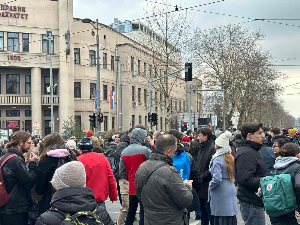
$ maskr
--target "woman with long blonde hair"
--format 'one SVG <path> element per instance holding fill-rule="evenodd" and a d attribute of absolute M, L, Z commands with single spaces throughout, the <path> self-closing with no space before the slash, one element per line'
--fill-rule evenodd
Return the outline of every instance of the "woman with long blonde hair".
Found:
<path fill-rule="evenodd" d="M 209 184 L 209 197 L 211 210 L 211 214 L 214 218 L 214 225 L 236 225 L 237 223 L 236 215 L 238 214 L 238 209 L 237 205 L 236 192 L 234 183 L 235 179 L 234 170 L 234 158 L 231 154 L 232 151 L 229 145 L 229 141 L 232 135 L 229 131 L 225 131 L 216 139 L 215 144 L 216 153 L 213 156 L 211 161 L 209 170 L 212 176 L 212 179 Z"/>

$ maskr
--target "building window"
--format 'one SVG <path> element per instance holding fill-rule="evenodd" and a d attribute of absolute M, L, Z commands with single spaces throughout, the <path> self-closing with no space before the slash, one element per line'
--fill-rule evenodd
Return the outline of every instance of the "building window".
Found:
<path fill-rule="evenodd" d="M 51 120 L 45 120 L 45 136 L 46 136 L 50 134 L 51 134 Z"/>
<path fill-rule="evenodd" d="M 197 102 L 197 112 L 199 112 L 199 108 L 198 101 Z"/>
<path fill-rule="evenodd" d="M 106 69 L 107 69 L 107 53 L 103 53 L 103 68 Z"/>
<path fill-rule="evenodd" d="M 144 76 L 148 75 L 147 74 L 147 65 L 148 64 L 144 63 Z"/>
<path fill-rule="evenodd" d="M 45 95 L 49 95 L 50 93 L 50 91 L 48 87 L 50 87 L 50 76 L 45 76 L 44 79 L 44 93 Z"/>
<path fill-rule="evenodd" d="M 20 117 L 20 110 L 6 110 L 6 117 Z"/>
<path fill-rule="evenodd" d="M 75 115 L 75 118 L 74 116 L 76 124 L 79 124 L 77 125 L 81 126 L 81 116 Z"/>
<path fill-rule="evenodd" d="M 107 122 L 108 124 L 108 117 L 106 116 L 104 116 L 104 122 L 103 120 L 104 124 L 104 131 L 107 131 L 108 129 L 107 124 L 108 126 Z"/>
<path fill-rule="evenodd" d="M 8 42 L 7 46 L 7 50 L 10 51 L 19 51 L 19 34 L 17 33 L 8 33 L 7 36 L 7 42 Z"/>
<path fill-rule="evenodd" d="M 145 127 L 147 127 L 148 123 L 147 116 L 145 116 L 145 122 L 144 120 L 145 124 Z"/>
<path fill-rule="evenodd" d="M 74 98 L 81 98 L 81 82 L 74 82 Z"/>
<path fill-rule="evenodd" d="M 136 101 L 135 100 L 135 88 L 136 87 L 132 86 L 132 102 Z"/>
<path fill-rule="evenodd" d="M 31 133 L 32 126 L 30 125 L 32 124 L 31 121 L 32 120 L 25 120 L 25 131 L 29 133 Z"/>
<path fill-rule="evenodd" d="M 115 117 L 112 117 L 112 129 L 116 128 L 115 127 Z"/>
<path fill-rule="evenodd" d="M 95 66 L 96 65 L 95 60 L 95 51 L 93 50 L 89 50 L 89 65 L 91 66 Z"/>
<path fill-rule="evenodd" d="M 25 94 L 31 94 L 31 75 L 25 75 Z"/>
<path fill-rule="evenodd" d="M 114 56 L 111 56 L 111 70 L 114 71 L 114 62 L 115 64 Z"/>
<path fill-rule="evenodd" d="M 4 32 L 0 32 L 0 50 L 3 51 L 4 49 Z"/>
<path fill-rule="evenodd" d="M 96 87 L 96 83 L 90 83 L 90 99 L 95 99 Z"/>
<path fill-rule="evenodd" d="M 157 77 L 157 69 L 155 65 L 154 68 L 154 77 Z"/>
<path fill-rule="evenodd" d="M 185 112 L 185 102 L 183 102 L 183 112 Z"/>
<path fill-rule="evenodd" d="M 181 113 L 181 102 L 179 102 L 179 110 Z"/>
<path fill-rule="evenodd" d="M 134 128 L 135 126 L 135 115 L 132 115 L 132 126 L 130 127 Z"/>
<path fill-rule="evenodd" d="M 144 89 L 144 104 L 147 105 L 147 89 Z"/>
<path fill-rule="evenodd" d="M 103 100 L 107 100 L 108 98 L 108 94 L 107 85 L 103 85 Z"/>
<path fill-rule="evenodd" d="M 31 117 L 31 110 L 25 110 L 25 117 Z"/>
<path fill-rule="evenodd" d="M 134 57 L 131 57 L 131 71 L 133 77 L 134 75 Z"/>
<path fill-rule="evenodd" d="M 140 66 L 141 62 L 142 61 L 138 60 L 138 75 L 140 75 Z"/>
<path fill-rule="evenodd" d="M 75 64 L 80 64 L 80 48 L 74 48 L 74 60 Z"/>
<path fill-rule="evenodd" d="M 7 89 L 6 90 L 6 94 L 20 94 L 20 75 L 6 75 L 6 85 Z"/>
<path fill-rule="evenodd" d="M 141 103 L 141 88 L 138 88 L 138 103 Z"/>
<path fill-rule="evenodd" d="M 150 65 L 149 68 L 150 78 L 152 78 L 152 65 Z"/>
<path fill-rule="evenodd" d="M 51 117 L 51 110 L 45 110 L 44 113 L 44 117 Z"/>
<path fill-rule="evenodd" d="M 29 34 L 23 33 L 22 36 L 22 42 L 23 48 L 23 52 L 29 52 Z"/>
<path fill-rule="evenodd" d="M 142 116 L 139 116 L 139 124 L 142 124 Z"/>
<path fill-rule="evenodd" d="M 50 53 L 49 50 L 49 42 L 47 38 L 47 35 L 43 35 L 42 38 L 43 39 L 42 42 L 42 52 L 45 53 Z M 54 52 L 54 36 L 52 36 L 51 44 L 52 46 L 52 55 Z"/>

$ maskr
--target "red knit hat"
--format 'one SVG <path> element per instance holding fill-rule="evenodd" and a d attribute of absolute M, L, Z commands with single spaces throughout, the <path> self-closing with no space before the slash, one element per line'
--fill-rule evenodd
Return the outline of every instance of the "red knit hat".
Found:
<path fill-rule="evenodd" d="M 190 142 L 191 141 L 189 137 L 185 136 L 182 138 L 182 142 Z"/>
<path fill-rule="evenodd" d="M 93 136 L 93 131 L 92 130 L 88 130 L 86 133 L 86 137 L 89 137 Z"/>

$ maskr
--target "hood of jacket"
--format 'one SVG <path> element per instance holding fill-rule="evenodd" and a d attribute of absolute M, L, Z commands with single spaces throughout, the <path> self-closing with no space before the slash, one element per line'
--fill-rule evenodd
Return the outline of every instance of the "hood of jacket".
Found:
<path fill-rule="evenodd" d="M 65 157 L 70 155 L 69 151 L 66 149 L 56 149 L 54 150 L 49 150 L 51 151 L 47 152 L 47 155 L 51 157 L 58 158 Z"/>
<path fill-rule="evenodd" d="M 128 135 L 126 134 L 125 134 L 121 136 L 120 141 L 121 142 L 125 142 L 129 144 L 130 144 L 130 139 Z"/>
<path fill-rule="evenodd" d="M 113 141 L 110 141 L 106 143 L 106 147 L 108 148 L 112 146 L 116 146 L 118 144 Z"/>
<path fill-rule="evenodd" d="M 131 131 L 131 144 L 137 144 L 141 145 L 143 144 L 145 139 L 147 135 L 147 131 L 140 128 L 136 128 Z"/>
<path fill-rule="evenodd" d="M 244 140 L 243 138 L 242 142 L 242 146 L 248 146 L 252 148 L 257 151 L 259 151 L 261 149 L 262 145 L 263 144 L 259 144 L 259 143 L 248 140 Z"/>
<path fill-rule="evenodd" d="M 300 159 L 299 159 L 296 157 L 284 157 L 280 156 L 276 158 L 274 166 L 275 169 L 282 169 L 287 167 L 294 162 L 299 161 L 300 163 Z"/>
<path fill-rule="evenodd" d="M 97 207 L 97 203 L 95 199 L 94 195 L 91 189 L 84 187 L 66 187 L 68 188 L 63 188 L 55 192 L 52 199 L 51 204 L 51 206 L 56 208 L 60 210 L 71 214 L 71 215 L 81 211 L 92 211 Z"/>
<path fill-rule="evenodd" d="M 179 143 L 177 143 L 177 147 L 176 154 L 178 155 L 184 152 L 185 151 L 184 146 L 183 144 Z"/>
<path fill-rule="evenodd" d="M 173 166 L 173 159 L 166 155 L 156 150 L 155 151 L 154 149 L 150 155 L 149 160 L 155 160 L 162 161 L 168 164 Z"/>

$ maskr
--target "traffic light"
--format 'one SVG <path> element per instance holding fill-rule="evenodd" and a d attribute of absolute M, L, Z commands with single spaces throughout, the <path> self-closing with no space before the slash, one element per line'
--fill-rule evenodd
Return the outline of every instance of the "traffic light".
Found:
<path fill-rule="evenodd" d="M 192 81 L 192 63 L 185 63 L 185 81 Z"/>
<path fill-rule="evenodd" d="M 152 122 L 152 114 L 150 113 L 148 113 L 148 121 L 149 123 Z"/>
<path fill-rule="evenodd" d="M 101 123 L 103 122 L 103 113 L 99 113 L 98 118 L 98 122 Z"/>
<path fill-rule="evenodd" d="M 96 116 L 94 112 L 92 115 L 89 115 L 90 119 L 89 118 L 90 124 L 91 127 L 96 127 Z"/>
<path fill-rule="evenodd" d="M 158 125 L 157 124 L 158 117 L 157 119 L 157 113 L 152 113 L 152 125 L 154 126 Z"/>

